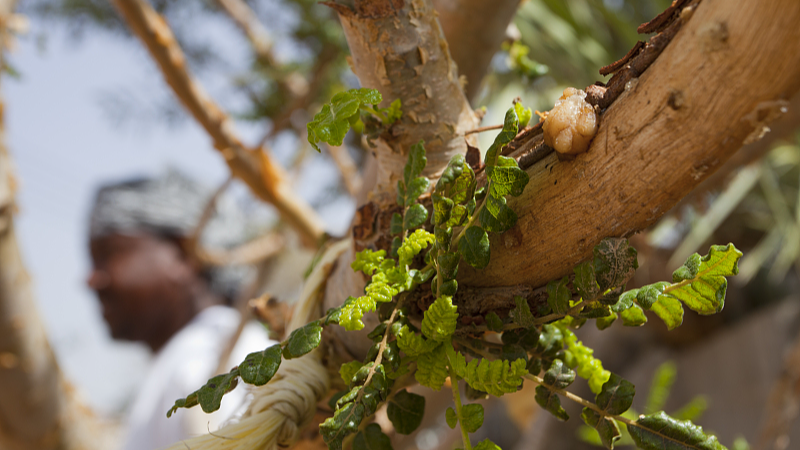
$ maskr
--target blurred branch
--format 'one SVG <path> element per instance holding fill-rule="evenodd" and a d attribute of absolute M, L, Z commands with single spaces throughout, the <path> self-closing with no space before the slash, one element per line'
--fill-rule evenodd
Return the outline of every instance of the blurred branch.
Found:
<path fill-rule="evenodd" d="M 228 188 L 233 180 L 233 176 L 229 176 L 215 191 L 212 196 L 208 199 L 200 218 L 188 240 L 188 254 L 196 254 L 199 248 L 200 238 L 205 227 L 213 215 L 216 208 L 216 204 L 219 198 Z"/>
<path fill-rule="evenodd" d="M 285 243 L 284 239 L 278 232 L 270 232 L 262 236 L 256 238 L 228 251 L 198 248 L 196 255 L 199 260 L 206 264 L 218 266 L 233 265 L 245 265 L 258 263 L 273 256 L 283 249 Z"/>
<path fill-rule="evenodd" d="M 273 43 L 269 33 L 265 27 L 260 23 L 254 11 L 250 8 L 248 4 L 242 0 L 215 0 L 222 8 L 233 20 L 236 24 L 245 34 L 252 45 L 259 60 L 272 67 L 277 67 L 278 63 L 275 58 L 272 49 Z"/>
<path fill-rule="evenodd" d="M 232 122 L 189 73 L 183 53 L 166 21 L 144 0 L 114 0 L 115 5 L 132 30 L 144 44 L 159 67 L 165 80 L 183 105 L 206 131 L 214 142 L 214 146 L 223 156 L 233 175 L 246 183 L 257 197 L 275 206 L 283 219 L 298 232 L 306 246 L 313 247 L 318 245 L 324 233 L 322 222 L 314 210 L 292 190 L 286 181 L 284 171 L 265 150 L 247 148 L 234 132 Z"/>
<path fill-rule="evenodd" d="M 354 161 L 345 146 L 328 146 L 329 153 L 340 172 L 345 186 L 349 194 L 355 198 L 360 191 L 362 184 L 362 180 Z"/>
<path fill-rule="evenodd" d="M 457 65 L 459 74 L 466 77 L 467 83 L 465 90 L 467 98 L 472 100 L 478 92 L 483 78 L 495 53 L 500 49 L 500 45 L 505 38 L 507 28 L 516 12 L 521 0 L 500 0 L 496 1 L 476 0 L 434 0 L 433 4 L 439 16 L 439 20 L 453 59 Z"/>
<path fill-rule="evenodd" d="M 786 449 L 789 443 L 788 432 L 792 429 L 791 424 L 795 422 L 800 414 L 800 335 L 798 335 L 791 350 L 787 354 L 782 370 L 772 389 L 762 417 L 762 427 L 758 444 L 755 448 L 759 450 Z"/>

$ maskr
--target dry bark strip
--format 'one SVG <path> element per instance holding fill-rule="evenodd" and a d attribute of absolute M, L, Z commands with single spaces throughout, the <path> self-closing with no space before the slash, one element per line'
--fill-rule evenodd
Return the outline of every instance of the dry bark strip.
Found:
<path fill-rule="evenodd" d="M 774 118 L 792 95 L 800 89 L 800 27 L 800 3 L 793 0 L 743 0 L 734 4 L 723 0 L 704 0 L 651 67 L 639 78 L 627 84 L 630 88 L 605 111 L 598 133 L 589 151 L 572 161 L 560 161 L 552 154 L 526 170 L 532 178 L 524 194 L 509 203 L 519 214 L 519 223 L 504 235 L 492 237 L 492 259 L 483 272 L 466 267 L 459 272 L 459 281 L 471 286 L 494 286 L 526 284 L 537 287 L 571 272 L 572 267 L 590 256 L 594 245 L 607 236 L 628 236 L 652 224 L 725 162 L 754 133 L 760 133 L 766 121 Z"/>

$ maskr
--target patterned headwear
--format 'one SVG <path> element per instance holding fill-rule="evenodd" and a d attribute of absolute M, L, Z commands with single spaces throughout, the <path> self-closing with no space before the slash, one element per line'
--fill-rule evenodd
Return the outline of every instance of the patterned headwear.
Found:
<path fill-rule="evenodd" d="M 164 175 L 153 178 L 139 178 L 103 186 L 98 191 L 90 217 L 90 238 L 94 239 L 112 234 L 147 232 L 161 236 L 180 237 L 189 237 L 193 232 L 213 191 L 176 170 L 168 170 Z M 233 200 L 222 195 L 216 202 L 215 213 L 206 225 L 200 238 L 201 245 L 210 249 L 230 249 L 245 242 L 251 233 L 246 216 Z M 252 268 L 244 266 L 208 267 L 211 288 L 231 301 L 242 285 L 252 274 Z"/>

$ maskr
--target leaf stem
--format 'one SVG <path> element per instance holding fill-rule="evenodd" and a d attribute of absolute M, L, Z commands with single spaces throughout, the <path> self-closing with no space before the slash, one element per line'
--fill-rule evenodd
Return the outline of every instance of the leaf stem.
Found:
<path fill-rule="evenodd" d="M 467 431 L 463 422 L 462 407 L 458 383 L 458 379 L 454 369 L 453 368 L 453 362 L 448 359 L 448 368 L 450 376 L 450 381 L 455 407 L 456 414 L 460 428 L 465 450 L 472 450 L 471 442 Z"/>
<path fill-rule="evenodd" d="M 534 326 L 539 325 L 545 324 L 549 322 L 563 318 L 567 316 L 571 316 L 576 313 L 583 309 L 586 304 L 583 300 L 581 300 L 568 310 L 566 313 L 562 314 L 555 313 L 551 314 L 538 318 L 534 319 Z"/>
<path fill-rule="evenodd" d="M 599 408 L 597 405 L 577 395 L 563 389 L 558 389 L 545 383 L 543 379 L 535 375 L 529 374 L 525 374 L 525 378 L 538 384 L 557 394 L 561 395 L 568 399 L 594 411 L 602 416 L 612 418 L 627 425 L 634 426 L 639 426 L 637 423 L 629 419 L 619 415 L 612 415 Z"/>
<path fill-rule="evenodd" d="M 473 225 L 477 218 L 481 210 L 484 206 L 486 202 L 486 198 L 484 201 L 476 208 L 468 221 L 461 229 L 451 242 L 451 248 L 457 248 L 458 243 L 465 233 L 468 228 Z M 487 185 L 487 192 L 489 187 Z"/>
<path fill-rule="evenodd" d="M 466 132 L 465 131 L 465 135 L 469 135 L 472 134 L 477 133 L 494 130 L 498 129 L 502 129 L 504 127 L 503 123 L 498 125 L 486 126 L 473 129 Z"/>
<path fill-rule="evenodd" d="M 389 336 L 391 332 L 391 326 L 399 310 L 404 297 L 401 297 L 398 301 L 390 317 L 387 321 L 387 327 L 378 349 L 378 354 L 372 366 L 369 370 L 366 380 L 362 386 L 364 387 L 368 386 L 378 366 L 380 366 L 382 361 L 383 355 L 387 345 Z M 360 401 L 363 396 L 364 390 L 362 387 L 357 397 L 356 402 Z"/>

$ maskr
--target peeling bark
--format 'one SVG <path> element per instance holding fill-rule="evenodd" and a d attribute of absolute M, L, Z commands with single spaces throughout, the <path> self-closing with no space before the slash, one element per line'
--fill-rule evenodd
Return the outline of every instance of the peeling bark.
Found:
<path fill-rule="evenodd" d="M 792 0 L 745 0 L 734 4 L 720 0 L 704 0 L 652 66 L 606 111 L 590 151 L 571 161 L 560 161 L 552 154 L 526 170 L 532 179 L 521 197 L 508 202 L 519 215 L 519 223 L 506 234 L 492 237 L 492 259 L 487 269 L 478 272 L 467 266 L 459 272 L 459 283 L 477 286 L 525 285 L 538 286 L 569 273 L 574 266 L 591 255 L 593 246 L 608 236 L 629 236 L 656 222 L 659 218 L 725 162 L 745 142 L 758 136 L 764 126 L 779 115 L 787 100 L 800 89 L 800 27 L 800 4 Z"/>
<path fill-rule="evenodd" d="M 327 3 L 339 13 L 351 54 L 351 65 L 363 86 L 379 90 L 386 106 L 397 98 L 402 101 L 403 117 L 378 139 L 375 152 L 378 163 L 378 185 L 373 194 L 383 205 L 393 200 L 393 192 L 406 160 L 408 148 L 424 139 L 428 160 L 426 176 L 436 177 L 454 154 L 466 152 L 467 144 L 464 133 L 477 125 L 478 121 L 463 92 L 456 68 L 434 10 L 431 0 L 357 0 L 353 9 L 339 4 Z"/>

